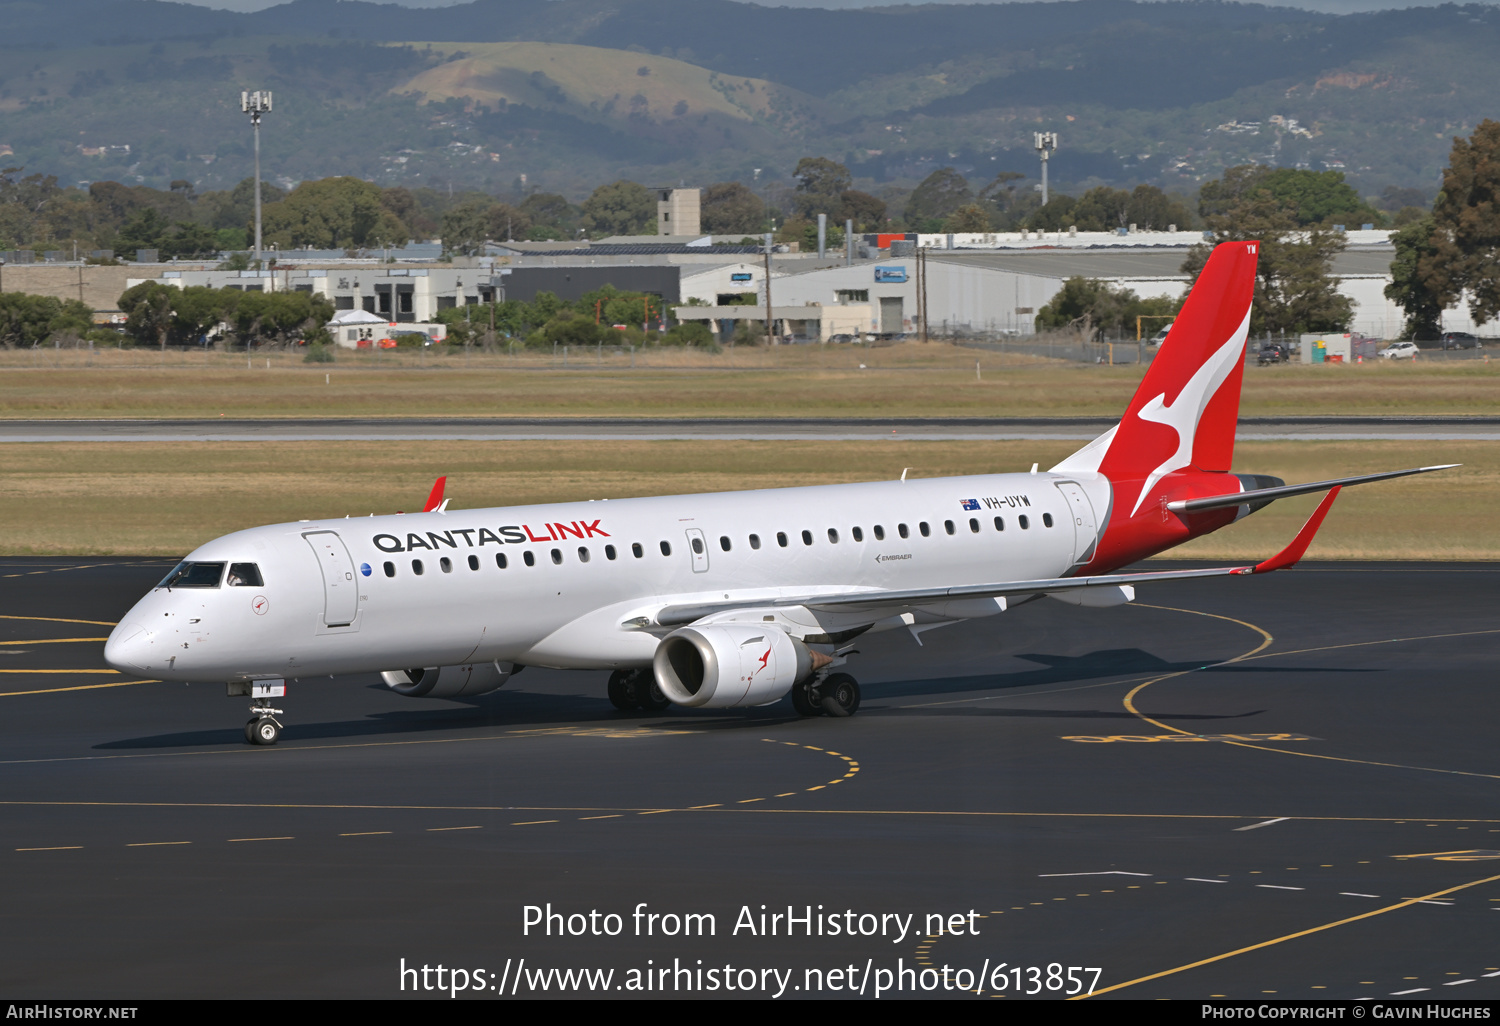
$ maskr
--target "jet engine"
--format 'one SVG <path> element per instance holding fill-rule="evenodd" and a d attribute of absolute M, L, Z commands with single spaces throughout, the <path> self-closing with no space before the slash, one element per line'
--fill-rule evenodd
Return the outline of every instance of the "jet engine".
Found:
<path fill-rule="evenodd" d="M 775 702 L 829 658 L 813 651 L 775 626 L 731 623 L 681 628 L 663 638 L 656 651 L 653 664 L 655 678 L 664 695 L 673 702 L 686 707 L 721 708 L 756 706 Z"/>
<path fill-rule="evenodd" d="M 502 687 L 510 677 L 521 668 L 509 663 L 496 662 L 421 668 L 381 672 L 382 679 L 388 686 L 399 694 L 410 697 L 448 698 L 486 694 Z"/>

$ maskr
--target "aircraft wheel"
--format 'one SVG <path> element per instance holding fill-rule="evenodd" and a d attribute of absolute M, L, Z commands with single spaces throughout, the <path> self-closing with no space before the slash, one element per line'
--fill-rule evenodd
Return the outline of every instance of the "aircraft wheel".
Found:
<path fill-rule="evenodd" d="M 836 717 L 851 717 L 858 709 L 861 697 L 859 685 L 851 675 L 839 673 L 828 676 L 820 687 L 822 709 L 826 714 Z"/>
<path fill-rule="evenodd" d="M 823 715 L 823 709 L 820 703 L 814 699 L 812 686 L 813 682 L 809 680 L 795 684 L 791 687 L 790 695 L 794 709 L 799 715 L 805 717 Z"/>
<path fill-rule="evenodd" d="M 660 688 L 651 670 L 640 670 L 634 684 L 634 696 L 639 708 L 648 712 L 661 712 L 670 707 L 671 703 Z"/>
<path fill-rule="evenodd" d="M 278 742 L 282 728 L 275 720 L 269 717 L 250 720 L 246 728 L 247 739 L 251 744 L 266 746 L 274 745 Z"/>
<path fill-rule="evenodd" d="M 611 674 L 608 684 L 608 696 L 610 701 L 616 709 L 625 712 L 633 711 L 638 708 L 635 697 L 635 690 L 632 684 L 631 676 L 634 671 L 626 670 L 616 670 Z"/>

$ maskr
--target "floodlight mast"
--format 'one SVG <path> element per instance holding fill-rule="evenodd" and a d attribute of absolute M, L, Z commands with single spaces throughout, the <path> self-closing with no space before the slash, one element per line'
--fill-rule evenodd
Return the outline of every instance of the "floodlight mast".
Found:
<path fill-rule="evenodd" d="M 257 270 L 262 266 L 263 253 L 262 238 L 262 212 L 260 158 L 260 137 L 259 133 L 261 114 L 272 111 L 272 93 L 268 91 L 256 91 L 254 92 L 242 92 L 242 111 L 250 115 L 254 136 L 254 196 L 255 200 L 254 215 L 254 253 Z"/>
<path fill-rule="evenodd" d="M 1049 133 L 1035 132 L 1034 137 L 1034 149 L 1038 152 L 1041 162 L 1041 178 L 1042 206 L 1046 205 L 1049 199 L 1048 190 L 1048 161 L 1051 152 L 1057 148 L 1058 138 L 1056 133 Z"/>

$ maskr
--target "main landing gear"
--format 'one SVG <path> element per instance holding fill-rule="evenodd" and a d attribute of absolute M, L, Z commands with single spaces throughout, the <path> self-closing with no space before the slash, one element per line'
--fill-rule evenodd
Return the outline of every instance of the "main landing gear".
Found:
<path fill-rule="evenodd" d="M 253 715 L 246 725 L 245 730 L 246 741 L 250 744 L 266 746 L 275 745 L 281 736 L 283 727 L 275 717 L 282 714 L 282 710 L 269 707 L 269 699 L 259 698 L 253 700 L 250 710 Z"/>
<path fill-rule="evenodd" d="M 859 707 L 861 698 L 860 687 L 855 678 L 845 673 L 834 673 L 820 679 L 817 675 L 795 685 L 790 692 L 794 709 L 802 716 L 826 715 L 836 717 L 847 717 L 853 715 Z"/>
<path fill-rule="evenodd" d="M 646 668 L 616 670 L 611 674 L 608 684 L 608 697 L 615 708 L 623 712 L 638 711 L 652 713 L 664 711 L 671 704 L 661 690 L 651 669 Z"/>

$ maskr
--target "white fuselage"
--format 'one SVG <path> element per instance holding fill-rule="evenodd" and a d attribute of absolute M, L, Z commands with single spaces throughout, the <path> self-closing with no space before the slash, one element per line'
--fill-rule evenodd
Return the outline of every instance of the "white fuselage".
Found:
<path fill-rule="evenodd" d="M 994 475 L 540 505 L 279 524 L 242 531 L 213 540 L 188 555 L 188 562 L 256 565 L 262 585 L 155 588 L 125 615 L 106 647 L 106 660 L 120 671 L 168 680 L 241 681 L 496 661 L 566 668 L 607 668 L 649 666 L 661 634 L 640 627 L 666 605 L 727 600 L 751 604 L 814 589 L 860 592 L 1064 577 L 1083 561 L 1107 519 L 1111 488 L 1097 473 Z M 869 615 L 837 618 L 784 607 L 773 614 L 791 629 L 804 633 L 870 625 Z M 1005 608 L 989 599 L 926 610 L 927 622 L 966 618 Z"/>

